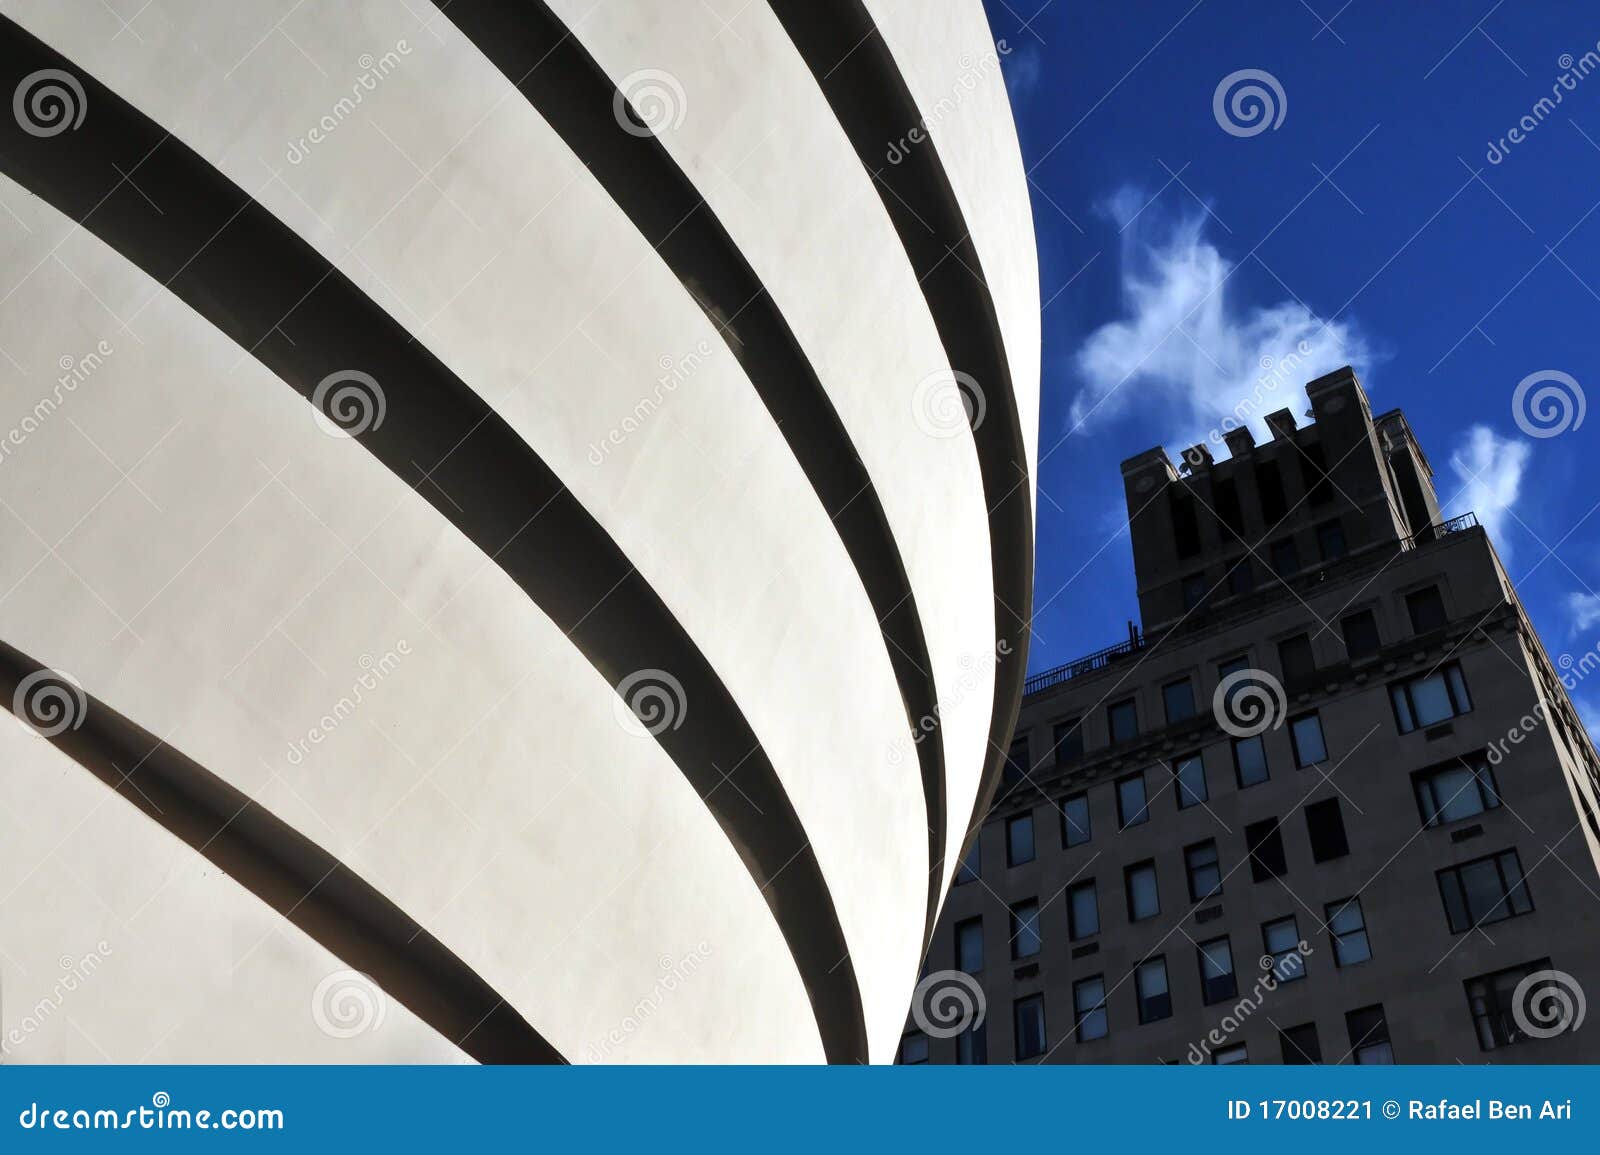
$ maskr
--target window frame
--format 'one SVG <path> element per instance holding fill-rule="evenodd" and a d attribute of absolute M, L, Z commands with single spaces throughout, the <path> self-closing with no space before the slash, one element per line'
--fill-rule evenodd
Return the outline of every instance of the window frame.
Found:
<path fill-rule="evenodd" d="M 1131 696 L 1109 704 L 1106 708 L 1106 721 L 1109 744 L 1114 746 L 1124 742 L 1136 740 L 1140 734 L 1138 717 L 1137 696 Z M 1132 713 L 1132 733 L 1125 737 L 1118 737 L 1118 729 L 1116 721 L 1119 712 L 1125 708 Z"/>
<path fill-rule="evenodd" d="M 1407 617 L 1413 636 L 1425 634 L 1444 627 L 1449 621 L 1448 611 L 1444 603 L 1443 592 L 1437 582 L 1406 592 L 1403 596 L 1407 613 Z M 1431 593 L 1437 604 L 1439 619 L 1437 623 L 1423 627 L 1418 625 L 1418 616 L 1414 608 L 1416 604 L 1412 599 Z"/>
<path fill-rule="evenodd" d="M 1359 966 L 1371 961 L 1374 956 L 1371 943 L 1370 930 L 1366 922 L 1364 909 L 1361 904 L 1359 895 L 1352 895 L 1345 898 L 1324 903 L 1323 922 L 1329 936 L 1331 952 L 1337 969 Z M 1352 907 L 1360 920 L 1358 927 L 1342 931 L 1334 929 L 1334 921 L 1337 916 L 1335 911 L 1341 914 Z M 1346 961 L 1342 947 L 1346 939 L 1352 939 L 1358 935 L 1365 951 L 1365 957 L 1351 961 Z"/>
<path fill-rule="evenodd" d="M 1210 1006 L 1238 996 L 1237 972 L 1229 936 L 1225 934 L 1196 944 L 1197 960 L 1203 1005 Z M 1227 969 L 1219 978 L 1226 977 L 1228 990 L 1213 991 L 1208 985 L 1206 974 L 1206 965 L 1213 957 L 1206 949 L 1221 943 L 1226 953 Z"/>
<path fill-rule="evenodd" d="M 953 930 L 954 960 L 956 970 L 966 974 L 976 976 L 983 972 L 986 961 L 982 914 L 955 922 Z M 976 970 L 967 966 L 963 951 L 964 944 L 963 933 L 976 930 L 977 958 Z"/>
<path fill-rule="evenodd" d="M 1013 1000 L 1014 1055 L 1018 1061 L 1036 1058 L 1046 1053 L 1049 1049 L 1044 997 L 1042 992 L 1019 997 Z M 1024 1054 L 1022 1050 L 1024 1033 L 1022 1029 L 1024 1011 L 1037 1007 L 1038 1047 Z"/>
<path fill-rule="evenodd" d="M 1192 903 L 1205 902 L 1223 893 L 1223 874 L 1220 861 L 1220 852 L 1215 838 L 1209 838 L 1183 847 L 1183 853 L 1188 891 Z M 1202 867 L 1208 867 L 1216 873 L 1216 880 L 1212 889 L 1202 895 L 1197 893 L 1195 882 L 1196 867 L 1191 860 L 1192 852 L 1209 849 L 1211 856 L 1210 863 L 1201 863 Z"/>
<path fill-rule="evenodd" d="M 1008 817 L 1005 821 L 1005 836 L 1007 865 L 1008 869 L 1025 865 L 1037 859 L 1037 847 L 1032 808 L 1023 811 Z M 1026 828 L 1026 857 L 1020 857 L 1014 832 Z"/>
<path fill-rule="evenodd" d="M 1161 688 L 1163 711 L 1167 725 L 1175 725 L 1199 717 L 1198 702 L 1195 692 L 1194 683 L 1192 676 L 1187 675 L 1164 684 Z M 1174 717 L 1169 692 L 1180 687 L 1187 693 L 1187 712 Z"/>
<path fill-rule="evenodd" d="M 1139 1024 L 1144 1025 L 1173 1017 L 1173 1007 L 1169 976 L 1164 955 L 1155 955 L 1140 961 L 1134 968 L 1136 1010 Z M 1154 996 L 1147 995 L 1144 989 L 1144 975 L 1147 968 L 1158 967 L 1164 990 Z M 1164 1010 L 1160 1013 L 1147 1013 L 1150 1003 L 1161 999 L 1165 1000 Z"/>
<path fill-rule="evenodd" d="M 1103 973 L 1075 980 L 1072 985 L 1072 993 L 1074 1020 L 1074 1041 L 1079 1044 L 1096 1041 L 1109 1037 L 1109 1019 L 1106 984 Z M 1095 985 L 1099 988 L 1098 1000 L 1085 1010 L 1079 992 Z M 1100 1029 L 1098 1034 L 1088 1034 L 1089 1024 L 1099 1022 Z"/>
<path fill-rule="evenodd" d="M 1340 634 L 1349 660 L 1356 661 L 1379 654 L 1382 649 L 1382 635 L 1379 628 L 1375 611 L 1370 607 L 1342 616 L 1340 620 Z M 1370 624 L 1370 645 L 1359 650 L 1352 644 L 1351 623 L 1365 622 Z M 1368 639 L 1358 639 L 1364 642 Z"/>
<path fill-rule="evenodd" d="M 1150 813 L 1148 785 L 1144 770 L 1140 770 L 1116 779 L 1115 785 L 1119 831 L 1143 824 L 1149 821 Z M 1137 815 L 1131 819 L 1126 812 L 1123 794 L 1123 786 L 1136 780 L 1140 783 L 1141 802 Z"/>
<path fill-rule="evenodd" d="M 1348 834 L 1344 822 L 1339 797 L 1334 795 L 1304 806 L 1308 846 L 1311 851 L 1313 863 L 1318 864 L 1335 861 L 1349 855 L 1350 849 Z M 1343 846 L 1343 850 L 1336 853 L 1323 855 L 1319 853 L 1319 837 L 1313 825 L 1313 812 L 1318 814 L 1333 813 L 1337 826 L 1338 837 Z"/>
<path fill-rule="evenodd" d="M 1265 954 L 1273 959 L 1272 973 L 1280 984 L 1305 979 L 1306 971 L 1303 953 L 1299 949 L 1300 939 L 1296 915 L 1292 911 L 1287 915 L 1265 921 L 1261 925 L 1262 940 Z M 1274 949 L 1268 932 L 1285 924 L 1289 926 L 1291 934 L 1291 944 L 1288 948 Z M 1299 960 L 1297 969 L 1293 973 L 1283 974 L 1285 956 L 1295 955 Z"/>
<path fill-rule="evenodd" d="M 920 1031 L 912 1031 L 902 1036 L 897 1052 L 897 1065 L 927 1065 L 931 1059 L 931 1041 L 925 1033 Z M 907 1044 L 920 1041 L 922 1048 L 922 1058 L 908 1059 L 906 1055 Z"/>
<path fill-rule="evenodd" d="M 1271 781 L 1270 764 L 1262 734 L 1257 734 L 1244 737 L 1234 737 L 1230 745 L 1237 788 L 1243 790 Z M 1244 776 L 1244 768 L 1239 756 L 1240 748 L 1253 744 L 1260 752 L 1261 774 L 1259 778 L 1246 782 Z"/>
<path fill-rule="evenodd" d="M 1319 558 L 1325 564 L 1332 564 L 1348 556 L 1348 544 L 1342 520 L 1336 517 L 1315 525 L 1314 530 L 1317 542 Z M 1330 534 L 1337 534 L 1337 548 L 1330 551 L 1328 538 Z"/>
<path fill-rule="evenodd" d="M 1413 792 L 1424 829 L 1432 829 L 1467 820 L 1500 808 L 1502 804 L 1501 792 L 1487 756 L 1474 756 L 1472 764 L 1459 755 L 1454 761 L 1441 763 L 1412 773 Z M 1439 790 L 1435 786 L 1436 780 L 1448 773 L 1464 772 L 1472 778 L 1472 792 L 1479 805 L 1478 809 L 1446 818 L 1444 807 L 1467 791 L 1465 785 L 1442 804 L 1438 803 Z M 1429 806 L 1435 807 L 1430 816 Z"/>
<path fill-rule="evenodd" d="M 1080 716 L 1056 722 L 1052 727 L 1053 750 L 1056 764 L 1061 765 L 1076 759 L 1081 759 L 1085 751 L 1083 720 Z"/>
<path fill-rule="evenodd" d="M 1398 732 L 1403 735 L 1421 730 L 1425 731 L 1473 711 L 1471 694 L 1459 661 L 1450 661 L 1440 665 L 1428 673 L 1391 682 L 1388 686 L 1391 704 Z M 1442 675 L 1452 713 L 1427 723 L 1418 721 L 1412 688 L 1436 675 Z"/>
<path fill-rule="evenodd" d="M 1063 849 L 1067 849 L 1092 842 L 1092 819 L 1087 791 L 1079 791 L 1063 797 L 1059 804 L 1061 817 L 1060 821 Z M 1081 800 L 1083 823 L 1080 837 L 1074 837 L 1073 828 L 1078 824 L 1069 817 L 1069 808 Z"/>
<path fill-rule="evenodd" d="M 1130 924 L 1144 921 L 1150 918 L 1157 917 L 1161 912 L 1159 877 L 1158 869 L 1154 858 L 1149 858 L 1125 865 L 1123 870 L 1126 913 Z M 1138 914 L 1135 909 L 1133 880 L 1135 875 L 1142 874 L 1147 870 L 1151 879 L 1155 908 L 1146 914 Z"/>
<path fill-rule="evenodd" d="M 1287 856 L 1282 834 L 1281 821 L 1277 816 L 1270 816 L 1245 825 L 1244 832 L 1248 859 L 1253 882 L 1259 883 L 1283 878 L 1288 872 Z M 1270 863 L 1261 853 L 1265 849 L 1271 857 Z M 1258 837 L 1251 832 L 1262 832 Z"/>
<path fill-rule="evenodd" d="M 1356 1065 L 1380 1065 L 1365 1057 L 1369 1053 L 1381 1049 L 1386 1052 L 1386 1060 L 1381 1061 L 1382 1065 L 1394 1065 L 1392 1041 L 1383 1004 L 1380 1002 L 1346 1012 L 1345 1016 L 1347 1032 L 1352 1056 Z M 1373 1010 L 1377 1011 L 1377 1022 L 1373 1028 L 1364 1032 L 1359 1043 L 1356 1038 L 1356 1016 Z M 1383 1036 L 1374 1040 L 1374 1033 L 1381 1026 Z"/>
<path fill-rule="evenodd" d="M 981 847 L 982 839 L 981 830 L 973 839 L 966 853 L 958 865 L 954 885 L 966 885 L 981 879 L 982 861 Z"/>
<path fill-rule="evenodd" d="M 1196 751 L 1170 760 L 1168 764 L 1171 771 L 1178 810 L 1182 810 L 1207 803 L 1210 799 L 1205 765 L 1202 752 Z M 1184 768 L 1190 766 L 1198 766 L 1199 794 L 1186 802 L 1191 791 L 1183 775 Z"/>
<path fill-rule="evenodd" d="M 1536 908 L 1515 845 L 1495 852 L 1441 868 L 1435 872 L 1448 926 L 1452 934 L 1463 934 L 1475 929 L 1532 913 Z M 1499 897 L 1483 917 L 1473 918 L 1469 891 L 1461 875 L 1466 868 L 1479 866 L 1492 862 L 1501 889 Z M 1458 927 L 1446 881 L 1447 876 L 1454 877 L 1462 910 L 1471 920 L 1467 925 Z M 1517 882 L 1508 888 L 1505 864 L 1507 860 L 1516 866 Z M 1507 902 L 1519 890 L 1526 909 L 1515 909 L 1515 903 Z M 1494 917 L 1487 917 L 1491 913 L 1503 909 L 1509 912 Z"/>
<path fill-rule="evenodd" d="M 1011 961 L 1017 962 L 1036 957 L 1042 950 L 1042 934 L 1040 924 L 1040 908 L 1037 896 L 1019 900 L 1008 905 L 1008 930 Z M 1020 949 L 1025 929 L 1030 931 L 1034 949 L 1022 953 Z M 1032 920 L 1022 918 L 1021 912 L 1032 907 Z"/>
<path fill-rule="evenodd" d="M 1070 942 L 1077 942 L 1098 936 L 1102 928 L 1096 881 L 1092 877 L 1070 885 L 1066 891 L 1066 904 L 1068 920 L 1068 933 Z M 1079 925 L 1078 898 L 1082 895 L 1087 895 L 1092 913 L 1093 928 L 1084 928 Z"/>
<path fill-rule="evenodd" d="M 1296 768 L 1302 769 L 1314 766 L 1329 759 L 1325 731 L 1321 722 L 1319 709 L 1313 709 L 1294 716 L 1287 721 Z M 1318 741 L 1321 747 L 1321 757 L 1307 760 L 1302 753 L 1302 746 L 1299 732 L 1300 726 L 1308 721 L 1314 723 Z"/>

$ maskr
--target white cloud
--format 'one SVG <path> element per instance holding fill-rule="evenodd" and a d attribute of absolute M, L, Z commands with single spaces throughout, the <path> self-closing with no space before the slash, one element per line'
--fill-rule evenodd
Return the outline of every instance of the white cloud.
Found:
<path fill-rule="evenodd" d="M 1522 477 L 1529 454 L 1527 441 L 1502 437 L 1486 426 L 1475 425 L 1469 428 L 1451 455 L 1449 463 L 1459 482 L 1459 492 L 1447 503 L 1446 516 L 1475 511 L 1480 522 L 1493 538 L 1501 559 L 1509 563 L 1512 551 L 1511 543 L 1502 530 L 1508 526 L 1508 515 L 1519 496 Z"/>
<path fill-rule="evenodd" d="M 1574 631 L 1587 630 L 1600 622 L 1600 594 L 1577 592 L 1571 592 L 1567 598 L 1567 609 L 1573 620 L 1572 627 Z"/>
<path fill-rule="evenodd" d="M 1070 410 L 1074 428 L 1131 411 L 1152 422 L 1152 433 L 1179 449 L 1208 437 L 1212 431 L 1248 422 L 1259 442 L 1269 436 L 1262 417 L 1286 406 L 1299 417 L 1308 407 L 1303 384 L 1348 363 L 1360 370 L 1371 360 L 1366 342 L 1354 322 L 1325 322 L 1291 296 L 1261 308 L 1236 305 L 1238 282 L 1228 280 L 1234 265 L 1205 236 L 1208 218 L 1201 214 L 1174 220 L 1136 190 L 1124 188 L 1105 207 L 1122 229 L 1122 288 L 1126 316 L 1091 333 L 1075 361 L 1083 385 Z"/>

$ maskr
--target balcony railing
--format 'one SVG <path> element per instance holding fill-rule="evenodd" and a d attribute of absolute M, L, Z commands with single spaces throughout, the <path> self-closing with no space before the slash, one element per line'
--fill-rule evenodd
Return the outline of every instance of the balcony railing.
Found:
<path fill-rule="evenodd" d="M 1409 550 L 1451 534 L 1478 527 L 1479 523 L 1475 513 L 1470 511 L 1451 519 L 1432 525 L 1407 538 L 1402 540 L 1402 549 Z"/>
<path fill-rule="evenodd" d="M 1025 680 L 1024 694 L 1033 694 L 1077 677 L 1105 668 L 1121 657 L 1139 652 L 1148 644 L 1144 635 L 1135 629 L 1130 629 L 1130 636 L 1126 641 L 1110 646 L 1068 663 L 1035 674 Z"/>

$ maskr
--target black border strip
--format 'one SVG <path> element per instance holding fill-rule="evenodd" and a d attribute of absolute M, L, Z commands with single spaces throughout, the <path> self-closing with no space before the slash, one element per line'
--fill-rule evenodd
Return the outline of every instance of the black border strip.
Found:
<path fill-rule="evenodd" d="M 939 898 L 947 828 L 943 743 L 937 732 L 937 699 L 925 637 L 905 566 L 876 489 L 821 381 L 766 287 L 699 192 L 658 139 L 639 122 L 626 129 L 618 117 L 622 97 L 605 72 L 542 0 L 433 0 L 440 10 L 518 89 L 600 183 L 716 327 L 777 424 L 842 540 L 877 617 L 916 744 L 929 830 L 930 876 L 925 934 L 931 935 Z"/>
<path fill-rule="evenodd" d="M 1009 647 L 998 654 L 988 759 L 965 841 L 969 845 L 992 804 L 1021 703 L 1026 670 L 1033 588 L 1034 552 L 1031 481 L 1011 375 L 997 313 L 958 200 L 895 59 L 861 0 L 768 0 L 816 80 L 878 191 L 912 264 L 953 369 L 970 375 L 984 392 L 987 412 L 974 431 L 990 525 L 997 644 Z M 920 126 L 924 139 L 908 148 L 898 164 L 887 163 L 887 149 Z"/>
<path fill-rule="evenodd" d="M 349 966 L 367 974 L 383 989 L 481 1064 L 561 1064 L 565 1059 L 475 971 L 347 865 L 219 777 L 26 654 L 0 640 L 0 697 L 19 718 L 147 817 L 183 841 Z"/>
<path fill-rule="evenodd" d="M 506 421 L 313 247 L 186 146 L 117 95 L 7 19 L 0 19 L 0 92 L 43 69 L 68 70 L 84 88 L 85 115 L 78 125 L 48 137 L 25 131 L 16 117 L 0 117 L 0 170 L 121 252 L 308 400 L 329 377 L 357 370 L 374 378 L 386 401 L 384 417 L 357 430 L 355 440 L 424 498 L 521 586 L 614 688 L 643 671 L 667 673 L 681 685 L 685 708 L 656 736 L 722 827 L 761 890 L 788 944 L 810 998 L 827 1058 L 839 1063 L 866 1059 L 866 1034 L 859 990 L 834 903 L 809 840 L 766 753 L 726 686 L 670 610 L 613 540 Z M 326 409 L 337 402 L 337 391 L 315 399 Z"/>

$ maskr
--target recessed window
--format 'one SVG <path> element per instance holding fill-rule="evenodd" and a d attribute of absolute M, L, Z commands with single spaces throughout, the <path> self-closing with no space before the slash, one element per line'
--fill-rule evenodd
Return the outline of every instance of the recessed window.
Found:
<path fill-rule="evenodd" d="M 1281 578 L 1293 575 L 1300 568 L 1296 543 L 1293 538 L 1286 538 L 1270 544 L 1270 563 L 1274 572 Z"/>
<path fill-rule="evenodd" d="M 1177 487 L 1169 487 L 1175 547 L 1179 558 L 1192 557 L 1202 549 L 1194 498 Z"/>
<path fill-rule="evenodd" d="M 1375 654 L 1381 649 L 1381 641 L 1373 612 L 1368 609 L 1341 618 L 1341 629 L 1347 656 L 1352 661 Z"/>
<path fill-rule="evenodd" d="M 1162 690 L 1165 714 L 1168 724 L 1175 724 L 1193 718 L 1197 712 L 1192 682 L 1188 677 L 1165 685 Z"/>
<path fill-rule="evenodd" d="M 1120 779 L 1116 785 L 1120 828 L 1124 828 L 1144 823 L 1148 818 L 1148 811 L 1145 780 L 1143 771 Z"/>
<path fill-rule="evenodd" d="M 988 1063 L 987 1053 L 986 1022 L 977 1022 L 957 1036 L 957 1064 L 962 1065 L 983 1065 Z"/>
<path fill-rule="evenodd" d="M 1079 793 L 1061 799 L 1061 820 L 1063 845 L 1068 848 L 1090 842 L 1092 834 L 1087 794 Z"/>
<path fill-rule="evenodd" d="M 1269 777 L 1268 765 L 1263 741 L 1259 735 L 1235 739 L 1232 746 L 1237 783 L 1241 789 L 1267 781 Z"/>
<path fill-rule="evenodd" d="M 1255 575 L 1250 560 L 1246 557 L 1238 560 L 1228 572 L 1228 589 L 1231 596 L 1245 595 L 1255 587 Z"/>
<path fill-rule="evenodd" d="M 904 1036 L 900 1044 L 898 1060 L 901 1065 L 915 1065 L 926 1064 L 929 1060 L 930 1049 L 928 1037 L 920 1032 Z"/>
<path fill-rule="evenodd" d="M 984 950 L 982 920 L 981 916 L 959 922 L 955 928 L 956 954 L 956 968 L 966 973 L 974 975 L 981 973 L 984 965 Z"/>
<path fill-rule="evenodd" d="M 1326 904 L 1324 920 L 1328 928 L 1336 965 L 1341 968 L 1365 962 L 1372 957 L 1364 916 L 1358 897 L 1353 897 Z"/>
<path fill-rule="evenodd" d="M 1439 871 L 1437 877 L 1450 929 L 1454 933 L 1462 933 L 1474 927 L 1493 923 L 1532 912 L 1533 906 L 1521 869 L 1519 857 L 1513 848 Z"/>
<path fill-rule="evenodd" d="M 1013 867 L 1032 862 L 1035 857 L 1033 818 L 1031 811 L 1014 816 L 1007 820 L 1006 829 L 1008 866 Z"/>
<path fill-rule="evenodd" d="M 1213 498 L 1216 515 L 1223 525 L 1232 531 L 1232 537 L 1242 537 L 1244 525 L 1237 484 L 1232 477 L 1217 479 L 1213 486 Z"/>
<path fill-rule="evenodd" d="M 1022 782 L 1027 776 L 1029 768 L 1029 750 L 1028 741 L 1025 737 L 1014 740 L 1008 750 L 1003 773 L 1003 786 L 1012 787 Z"/>
<path fill-rule="evenodd" d="M 1316 530 L 1320 555 L 1324 562 L 1332 562 L 1343 558 L 1347 552 L 1345 538 L 1342 525 L 1339 521 L 1335 520 L 1318 525 Z"/>
<path fill-rule="evenodd" d="M 1011 952 L 1013 960 L 1031 957 L 1039 952 L 1041 944 L 1039 929 L 1039 907 L 1036 899 L 1030 899 L 1011 905 L 1009 912 Z"/>
<path fill-rule="evenodd" d="M 1074 941 L 1097 935 L 1100 929 L 1096 888 L 1093 879 L 1072 886 L 1068 891 L 1067 900 L 1069 927 L 1069 938 Z"/>
<path fill-rule="evenodd" d="M 1469 762 L 1465 760 L 1419 772 L 1412 777 L 1420 814 L 1424 827 L 1432 827 L 1468 818 L 1500 806 L 1498 788 L 1488 762 L 1480 757 Z"/>
<path fill-rule="evenodd" d="M 1203 759 L 1200 754 L 1196 753 L 1176 759 L 1172 765 L 1178 804 L 1178 808 L 1182 809 L 1207 801 L 1208 795 Z"/>
<path fill-rule="evenodd" d="M 1303 447 L 1302 471 L 1309 491 L 1308 495 L 1311 505 L 1322 505 L 1332 500 L 1334 487 L 1328 474 L 1324 450 L 1322 444 L 1314 442 Z"/>
<path fill-rule="evenodd" d="M 1167 972 L 1164 957 L 1159 956 L 1142 962 L 1135 971 L 1135 983 L 1139 1012 L 1139 1023 L 1144 1024 L 1168 1018 L 1173 1014 Z"/>
<path fill-rule="evenodd" d="M 1422 634 L 1443 627 L 1446 623 L 1447 617 L 1441 595 L 1437 586 L 1429 586 L 1406 595 L 1405 601 L 1414 634 Z"/>
<path fill-rule="evenodd" d="M 1212 1060 L 1213 1065 L 1243 1065 L 1249 1063 L 1247 1044 L 1239 1043 L 1220 1048 L 1213 1053 Z"/>
<path fill-rule="evenodd" d="M 1215 840 L 1209 840 L 1186 847 L 1184 854 L 1190 897 L 1192 901 L 1199 902 L 1222 892 L 1222 878 Z"/>
<path fill-rule="evenodd" d="M 1014 1001 L 1014 1024 L 1015 1054 L 1018 1061 L 1043 1055 L 1046 1049 L 1045 1014 L 1043 996 L 1037 994 Z"/>
<path fill-rule="evenodd" d="M 1203 571 L 1186 576 L 1182 581 L 1181 587 L 1184 612 L 1195 609 L 1203 603 L 1209 590 L 1208 579 Z"/>
<path fill-rule="evenodd" d="M 1301 1065 L 1320 1064 L 1323 1060 L 1315 1023 L 1309 1022 L 1279 1031 L 1282 1060 L 1285 1065 Z"/>
<path fill-rule="evenodd" d="M 1296 917 L 1292 915 L 1264 923 L 1262 927 L 1264 947 L 1273 960 L 1272 972 L 1280 983 L 1294 981 L 1305 977 L 1304 957 L 1299 945 L 1300 941 Z"/>
<path fill-rule="evenodd" d="M 1084 752 L 1083 734 L 1080 719 L 1072 718 L 1056 724 L 1053 733 L 1053 743 L 1057 764 L 1069 762 L 1081 758 Z"/>
<path fill-rule="evenodd" d="M 1137 714 L 1134 700 L 1130 698 L 1109 706 L 1107 710 L 1108 730 L 1112 744 L 1128 741 L 1138 737 Z"/>
<path fill-rule="evenodd" d="M 1308 838 L 1314 862 L 1320 863 L 1334 860 L 1349 854 L 1349 846 L 1339 800 L 1335 797 L 1322 800 L 1307 806 L 1305 810 Z"/>
<path fill-rule="evenodd" d="M 1459 663 L 1451 662 L 1428 673 L 1389 686 L 1399 733 L 1407 733 L 1419 728 L 1426 728 L 1471 710 L 1471 701 Z"/>
<path fill-rule="evenodd" d="M 974 837 L 973 841 L 958 869 L 955 881 L 958 886 L 978 880 L 981 876 L 981 834 Z"/>
<path fill-rule="evenodd" d="M 1203 1002 L 1208 1005 L 1237 996 L 1237 987 L 1230 944 L 1227 937 L 1223 936 L 1198 945 L 1197 956 L 1202 982 Z"/>
<path fill-rule="evenodd" d="M 1291 738 L 1297 766 L 1301 768 L 1325 761 L 1328 757 L 1319 715 L 1315 711 L 1293 718 L 1290 725 Z"/>
<path fill-rule="evenodd" d="M 1270 818 L 1250 824 L 1245 827 L 1245 836 L 1253 881 L 1260 882 L 1280 877 L 1287 872 L 1285 854 L 1278 819 Z"/>
<path fill-rule="evenodd" d="M 1515 995 L 1517 988 L 1529 975 L 1551 971 L 1551 959 L 1545 958 L 1466 980 L 1464 984 L 1467 999 L 1481 1050 L 1488 1051 L 1525 1042 L 1530 1039 L 1519 1023 Z M 1540 1005 L 1541 996 L 1548 990 L 1560 990 L 1554 983 L 1546 982 L 1524 992 L 1524 1008 Z"/>
<path fill-rule="evenodd" d="M 1285 681 L 1291 683 L 1304 681 L 1315 675 L 1316 667 L 1312 646 L 1309 636 L 1305 634 L 1300 634 L 1278 643 L 1279 660 Z"/>
<path fill-rule="evenodd" d="M 1355 1063 L 1365 1065 L 1383 1065 L 1395 1063 L 1385 1016 L 1381 1003 L 1346 1013 L 1347 1030 L 1351 1049 Z"/>
<path fill-rule="evenodd" d="M 1129 920 L 1133 922 L 1156 916 L 1160 911 L 1158 880 L 1154 860 L 1145 860 L 1125 868 L 1125 885 Z"/>
<path fill-rule="evenodd" d="M 1287 515 L 1287 501 L 1279 468 L 1275 460 L 1258 463 L 1255 470 L 1256 485 L 1264 521 L 1270 531 Z"/>
<path fill-rule="evenodd" d="M 1095 976 L 1076 981 L 1073 985 L 1073 995 L 1075 1015 L 1075 1038 L 1080 1043 L 1105 1038 L 1109 1032 L 1105 1002 L 1105 986 L 1103 976 Z"/>

